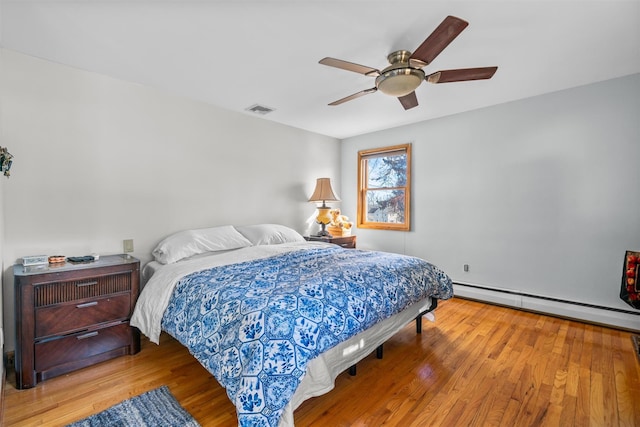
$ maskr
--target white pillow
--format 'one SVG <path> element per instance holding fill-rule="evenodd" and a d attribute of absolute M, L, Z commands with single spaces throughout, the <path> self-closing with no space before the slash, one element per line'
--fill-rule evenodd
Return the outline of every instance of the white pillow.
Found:
<path fill-rule="evenodd" d="M 191 256 L 207 252 L 211 252 L 234 249 L 251 246 L 251 242 L 248 240 L 232 226 L 223 226 L 203 229 L 189 230 L 176 233 L 166 238 L 160 242 L 152 252 L 156 261 L 163 264 L 169 264 Z"/>
<path fill-rule="evenodd" d="M 256 224 L 258 225 L 238 226 L 234 227 L 254 245 L 265 245 L 287 243 L 292 242 L 305 241 L 304 237 L 300 235 L 297 231 L 285 226 L 277 224 Z"/>

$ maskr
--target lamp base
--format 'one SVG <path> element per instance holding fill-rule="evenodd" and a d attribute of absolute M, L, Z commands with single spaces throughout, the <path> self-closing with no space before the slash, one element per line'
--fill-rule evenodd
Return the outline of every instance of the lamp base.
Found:
<path fill-rule="evenodd" d="M 323 232 L 318 233 L 320 234 L 311 235 L 311 237 L 320 238 L 325 238 L 329 239 L 335 237 L 326 231 Z"/>
<path fill-rule="evenodd" d="M 321 229 L 317 235 L 314 235 L 314 237 L 332 238 L 333 237 L 326 229 L 326 224 L 322 222 L 319 222 L 320 226 L 321 224 Z"/>

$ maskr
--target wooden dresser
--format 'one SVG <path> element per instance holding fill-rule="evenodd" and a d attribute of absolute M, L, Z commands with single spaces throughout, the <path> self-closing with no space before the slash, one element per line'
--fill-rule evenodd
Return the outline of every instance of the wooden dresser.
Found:
<path fill-rule="evenodd" d="M 139 260 L 125 255 L 101 256 L 97 261 L 78 264 L 66 263 L 60 266 L 14 266 L 16 333 L 15 364 L 17 389 L 29 388 L 46 379 L 122 355 L 138 353 L 140 349 L 140 337 L 138 329 L 128 326 L 139 292 Z"/>

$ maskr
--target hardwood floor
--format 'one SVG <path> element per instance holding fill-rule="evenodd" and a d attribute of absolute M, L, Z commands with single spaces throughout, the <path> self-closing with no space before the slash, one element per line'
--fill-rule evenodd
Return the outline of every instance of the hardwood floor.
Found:
<path fill-rule="evenodd" d="M 422 334 L 417 336 L 413 322 L 385 343 L 383 360 L 377 360 L 374 353 L 359 363 L 357 377 L 342 373 L 336 380 L 335 390 L 307 401 L 294 413 L 297 426 L 561 426 L 640 426 L 640 363 L 634 351 L 630 333 L 456 298 L 439 304 L 435 323 L 424 321 Z M 235 410 L 217 381 L 177 342 L 163 333 L 160 347 L 143 339 L 142 351 L 137 355 L 123 357 L 41 383 L 33 389 L 16 390 L 10 373 L 5 390 L 2 426 L 64 425 L 105 409 L 123 400 L 165 384 L 202 426 L 236 426 Z"/>

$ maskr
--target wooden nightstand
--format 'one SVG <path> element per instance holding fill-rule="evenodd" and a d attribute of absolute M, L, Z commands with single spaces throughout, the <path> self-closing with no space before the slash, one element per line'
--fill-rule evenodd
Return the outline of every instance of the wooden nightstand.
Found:
<path fill-rule="evenodd" d="M 33 387 L 40 381 L 122 355 L 138 353 L 140 349 L 140 332 L 128 324 L 139 293 L 139 260 L 125 255 L 101 256 L 99 260 L 88 263 L 74 264 L 68 262 L 60 266 L 14 266 L 16 330 L 15 367 L 17 389 Z"/>
<path fill-rule="evenodd" d="M 306 241 L 321 241 L 336 244 L 344 248 L 356 249 L 356 238 L 355 234 L 350 236 L 341 236 L 327 237 L 309 236 L 305 236 Z"/>

